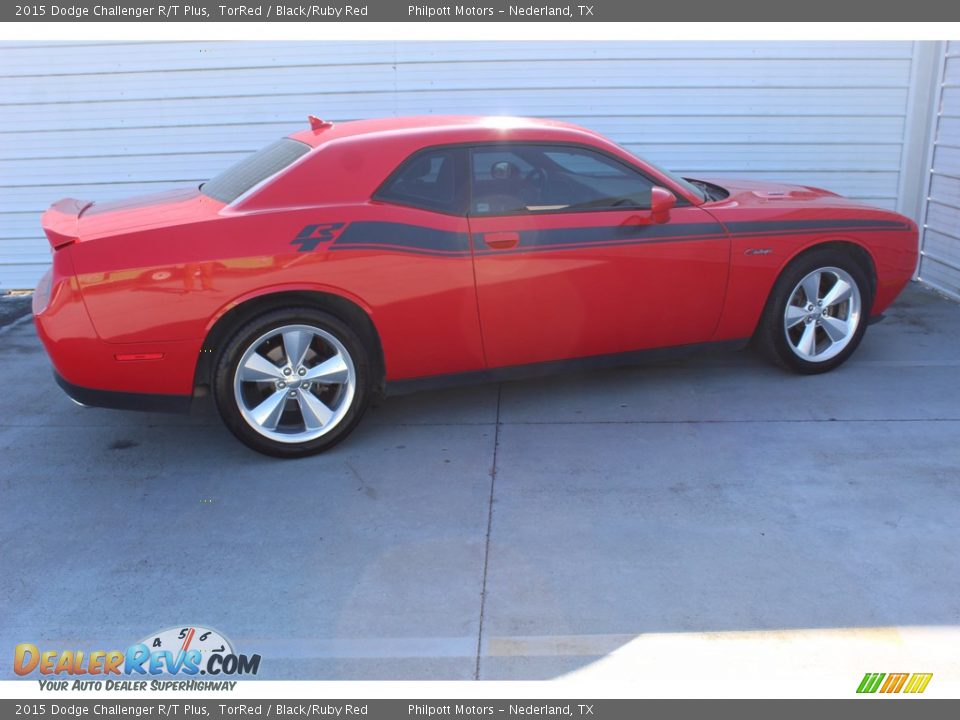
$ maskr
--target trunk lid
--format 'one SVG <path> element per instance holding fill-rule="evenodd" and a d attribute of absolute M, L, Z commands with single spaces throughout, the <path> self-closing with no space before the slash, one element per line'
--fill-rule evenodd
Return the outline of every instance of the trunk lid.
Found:
<path fill-rule="evenodd" d="M 101 202 L 68 198 L 57 201 L 42 216 L 41 223 L 52 248 L 56 250 L 73 243 L 136 231 L 170 226 L 197 221 L 211 216 L 223 207 L 223 203 L 204 196 L 195 186 L 139 195 L 123 199 Z"/>

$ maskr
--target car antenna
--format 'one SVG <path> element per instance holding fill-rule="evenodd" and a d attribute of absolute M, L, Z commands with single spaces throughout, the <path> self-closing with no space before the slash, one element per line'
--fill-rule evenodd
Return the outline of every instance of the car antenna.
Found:
<path fill-rule="evenodd" d="M 322 120 L 313 115 L 308 115 L 308 119 L 311 129 L 316 133 L 334 126 L 332 122 Z"/>

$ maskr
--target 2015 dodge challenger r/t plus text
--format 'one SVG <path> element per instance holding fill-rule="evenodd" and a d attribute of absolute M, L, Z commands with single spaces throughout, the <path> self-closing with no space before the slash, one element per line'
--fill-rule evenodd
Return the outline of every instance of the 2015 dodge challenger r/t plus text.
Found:
<path fill-rule="evenodd" d="M 871 318 L 877 318 L 911 279 L 917 258 L 917 226 L 908 218 L 811 187 L 729 180 L 681 179 L 644 161 L 593 131 L 565 123 L 531 119 L 435 116 L 332 123 L 310 117 L 310 127 L 273 143 L 200 186 L 110 202 L 61 199 L 42 215 L 54 262 L 33 295 L 36 326 L 65 392 L 80 404 L 137 409 L 187 409 L 192 399 L 210 392 L 226 425 L 242 442 L 263 453 L 290 458 L 322 451 L 345 437 L 357 425 L 372 394 L 414 389 L 445 382 L 521 376 L 532 371 L 628 362 L 653 350 L 753 341 L 771 360 L 800 373 L 818 373 L 837 367 L 855 351 Z"/>

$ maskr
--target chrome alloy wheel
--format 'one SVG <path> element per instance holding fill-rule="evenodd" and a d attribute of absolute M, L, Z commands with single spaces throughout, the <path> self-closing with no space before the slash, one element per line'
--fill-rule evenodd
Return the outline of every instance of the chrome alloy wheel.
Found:
<path fill-rule="evenodd" d="M 786 305 L 784 316 L 784 329 L 789 346 L 798 357 L 807 362 L 822 362 L 837 356 L 849 344 L 856 334 L 861 318 L 861 293 L 856 281 L 843 269 L 836 267 L 825 267 L 810 272 L 796 285 Z"/>
<path fill-rule="evenodd" d="M 275 441 L 287 443 L 304 443 L 325 435 L 336 427 L 348 412 L 356 392 L 356 371 L 353 360 L 345 346 L 332 334 L 318 327 L 298 324 L 278 327 L 264 334 L 251 343 L 242 356 L 235 372 L 233 387 L 236 403 L 245 421 L 258 433 Z"/>

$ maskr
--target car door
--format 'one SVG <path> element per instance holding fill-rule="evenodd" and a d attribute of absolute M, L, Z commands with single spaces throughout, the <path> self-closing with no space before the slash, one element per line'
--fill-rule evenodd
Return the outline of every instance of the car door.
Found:
<path fill-rule="evenodd" d="M 722 311 L 729 261 L 729 242 L 721 226 L 705 211 L 680 198 L 665 223 L 649 211 L 655 182 L 638 168 L 600 150 L 578 145 L 522 143 L 471 146 L 470 151 L 471 195 L 468 216 L 473 252 L 480 320 L 488 366 L 499 367 L 704 342 L 711 338 Z"/>
<path fill-rule="evenodd" d="M 361 292 L 372 306 L 386 360 L 387 381 L 482 370 L 485 362 L 476 306 L 475 280 L 466 214 L 468 193 L 466 148 L 437 146 L 423 149 L 403 161 L 375 194 L 371 203 L 362 208 L 362 218 L 350 223 L 336 238 L 336 267 L 331 267 L 329 274 Z"/>

